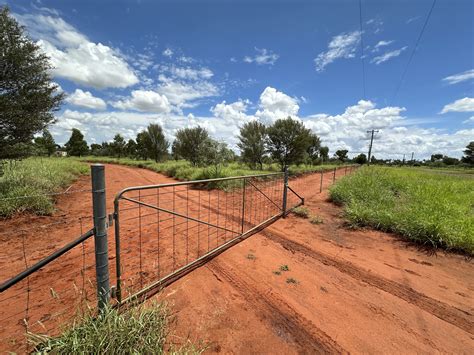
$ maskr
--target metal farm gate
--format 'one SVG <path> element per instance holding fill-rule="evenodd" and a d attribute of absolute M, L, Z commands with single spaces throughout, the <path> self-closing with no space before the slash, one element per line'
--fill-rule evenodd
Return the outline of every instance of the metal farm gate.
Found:
<path fill-rule="evenodd" d="M 301 204 L 305 201 L 288 186 L 288 172 L 214 179 L 125 188 L 117 194 L 114 204 L 116 263 L 116 289 L 111 291 L 120 304 L 150 296 L 177 279 L 286 214 L 291 209 Z"/>

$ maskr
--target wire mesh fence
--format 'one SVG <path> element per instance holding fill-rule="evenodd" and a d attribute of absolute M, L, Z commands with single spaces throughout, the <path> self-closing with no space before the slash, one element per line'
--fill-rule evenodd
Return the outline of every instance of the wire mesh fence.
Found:
<path fill-rule="evenodd" d="M 0 293 L 0 352 L 12 351 L 19 352 L 28 352 L 33 349 L 26 336 L 29 333 L 37 334 L 56 335 L 64 324 L 68 323 L 79 311 L 96 306 L 94 243 L 93 238 L 88 238 L 75 247 L 30 275 Z M 24 215 L 11 220 L 0 220 L 0 281 L 3 287 L 10 280 L 31 267 L 78 237 L 92 229 L 92 217 L 84 212 L 82 216 L 72 218 L 57 211 L 53 215 L 40 217 Z M 68 200 L 79 198 L 84 199 L 90 198 L 90 190 L 85 191 L 67 191 Z M 65 195 L 55 194 L 56 198 L 66 198 Z"/>
<path fill-rule="evenodd" d="M 117 267 L 119 292 L 125 297 L 135 294 L 160 281 L 239 237 L 268 220 L 282 213 L 282 200 L 284 183 L 283 174 L 275 174 L 240 178 L 218 181 L 191 182 L 182 184 L 170 184 L 144 188 L 134 188 L 119 195 L 117 212 L 121 215 L 117 220 L 116 231 L 120 244 Z"/>

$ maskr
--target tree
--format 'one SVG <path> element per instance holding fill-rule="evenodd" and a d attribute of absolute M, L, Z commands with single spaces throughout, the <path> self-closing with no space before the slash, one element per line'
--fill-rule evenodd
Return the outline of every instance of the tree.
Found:
<path fill-rule="evenodd" d="M 42 136 L 38 137 L 35 138 L 35 143 L 38 149 L 49 157 L 56 151 L 56 144 L 49 130 L 45 129 L 44 128 Z"/>
<path fill-rule="evenodd" d="M 431 162 L 435 162 L 440 161 L 443 159 L 443 154 L 434 154 L 432 155 L 431 156 Z"/>
<path fill-rule="evenodd" d="M 317 162 L 319 158 L 319 154 L 321 146 L 321 142 L 319 137 L 315 134 L 314 133 L 310 133 L 309 141 L 309 145 L 307 149 L 307 153 L 308 157 L 310 163 L 313 164 Z"/>
<path fill-rule="evenodd" d="M 204 162 L 208 165 L 212 165 L 214 170 L 213 173 L 213 177 L 220 177 L 221 168 L 225 164 L 231 161 L 234 157 L 234 153 L 228 148 L 226 143 L 222 142 L 218 142 L 212 139 L 208 139 L 206 147 L 205 161 Z"/>
<path fill-rule="evenodd" d="M 290 117 L 283 119 L 279 119 L 267 129 L 267 148 L 271 155 L 279 164 L 282 170 L 288 165 L 301 163 L 304 159 L 306 151 L 310 144 L 311 133 L 310 130 L 305 128 L 302 122 L 295 120 Z"/>
<path fill-rule="evenodd" d="M 474 165 L 474 141 L 471 141 L 466 147 L 466 149 L 462 152 L 464 152 L 464 156 L 462 158 L 462 162 L 472 165 Z"/>
<path fill-rule="evenodd" d="M 84 139 L 84 135 L 79 130 L 73 127 L 71 136 L 69 140 L 65 145 L 68 155 L 73 156 L 80 156 L 84 155 L 88 153 L 88 147 L 87 143 Z"/>
<path fill-rule="evenodd" d="M 446 165 L 454 165 L 459 164 L 459 159 L 447 156 L 443 156 L 442 162 Z"/>
<path fill-rule="evenodd" d="M 41 51 L 39 46 L 30 40 L 24 33 L 24 29 L 9 13 L 9 9 L 5 6 L 0 8 L 0 127 L 0 159 L 12 159 L 20 157 L 25 153 L 24 146 L 30 144 L 35 134 L 45 129 L 54 119 L 53 111 L 58 109 L 64 98 L 64 93 L 58 93 L 58 85 L 52 82 L 50 73 L 51 65 L 47 56 Z"/>
<path fill-rule="evenodd" d="M 206 153 L 209 148 L 209 135 L 206 129 L 199 126 L 194 128 L 186 128 L 178 130 L 173 145 L 173 155 L 190 161 L 192 165 L 196 166 L 205 162 L 206 157 Z"/>
<path fill-rule="evenodd" d="M 348 150 L 342 149 L 344 150 L 337 150 L 334 155 L 336 158 L 342 162 L 343 162 L 348 159 L 348 155 L 347 157 Z"/>
<path fill-rule="evenodd" d="M 102 145 L 100 144 L 94 143 L 90 145 L 90 153 L 95 156 L 99 156 L 102 155 Z"/>
<path fill-rule="evenodd" d="M 143 132 L 138 133 L 136 139 L 136 148 L 137 156 L 142 159 L 146 160 L 148 157 L 146 131 L 141 131 Z"/>
<path fill-rule="evenodd" d="M 156 163 L 157 162 L 163 159 L 167 155 L 169 146 L 169 142 L 166 140 L 161 126 L 157 124 L 150 124 L 147 128 L 143 137 L 144 141 L 145 148 L 147 152 L 147 157 L 154 159 Z"/>
<path fill-rule="evenodd" d="M 329 160 L 329 148 L 326 146 L 322 146 L 319 151 L 321 156 L 322 161 L 324 162 Z"/>
<path fill-rule="evenodd" d="M 253 169 L 258 165 L 261 171 L 263 168 L 263 162 L 266 152 L 265 144 L 266 138 L 266 129 L 265 125 L 257 121 L 252 121 L 244 124 L 240 129 L 239 142 L 237 145 L 241 151 L 242 160 L 246 163 Z"/>
<path fill-rule="evenodd" d="M 354 162 L 358 164 L 366 164 L 367 162 L 367 156 L 363 153 L 360 154 L 354 158 Z"/>
<path fill-rule="evenodd" d="M 134 139 L 129 139 L 126 145 L 126 148 L 125 148 L 127 156 L 131 157 L 133 158 L 137 156 L 137 144 Z"/>
<path fill-rule="evenodd" d="M 113 155 L 118 156 L 119 160 L 125 153 L 126 143 L 124 138 L 119 134 L 116 134 L 114 137 L 113 142 L 110 144 L 112 149 Z"/>

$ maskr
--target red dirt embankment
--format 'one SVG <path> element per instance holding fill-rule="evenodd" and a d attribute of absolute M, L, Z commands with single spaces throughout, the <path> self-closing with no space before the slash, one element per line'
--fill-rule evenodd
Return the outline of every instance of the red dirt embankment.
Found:
<path fill-rule="evenodd" d="M 171 303 L 176 319 L 174 329 L 176 336 L 170 342 L 181 343 L 188 339 L 194 342 L 201 340 L 208 345 L 208 352 L 240 353 L 301 353 L 342 352 L 431 353 L 435 352 L 468 353 L 474 348 L 474 282 L 473 263 L 461 256 L 443 253 L 429 254 L 386 233 L 364 230 L 347 230 L 340 216 L 341 209 L 327 201 L 327 190 L 333 175 L 327 172 L 324 182 L 325 191 L 306 196 L 305 205 L 324 222 L 315 226 L 307 220 L 291 215 L 235 246 L 165 289 L 158 297 Z M 172 180 L 150 171 L 108 164 L 106 172 L 109 204 L 117 191 L 127 186 L 168 182 Z M 3 279 L 25 266 L 21 253 L 22 238 L 2 238 L 0 242 L 0 268 Z M 65 243 L 66 230 L 58 228 L 39 235 L 26 235 L 26 243 L 37 257 L 47 254 L 47 248 Z M 43 223 L 61 218 L 63 214 L 80 216 L 90 210 L 90 198 L 74 199 L 66 196 L 58 201 L 59 210 L 55 216 L 29 220 L 30 223 Z M 23 297 L 14 301 L 0 299 L 2 310 L 25 307 Z M 28 221 L 28 216 L 0 223 L 0 230 L 9 230 Z M 57 270 L 42 275 L 46 283 L 55 284 L 62 275 Z M 10 347 L 3 340 L 13 334 L 1 325 L 2 350 Z M 79 189 L 88 187 L 88 178 L 82 178 L 73 188 Z M 29 310 L 29 317 L 41 316 L 45 310 L 33 308 Z M 78 230 L 77 222 L 71 222 L 66 228 Z M 319 175 L 314 177 L 315 191 L 319 189 Z M 276 273 L 282 265 L 287 265 L 290 270 Z"/>

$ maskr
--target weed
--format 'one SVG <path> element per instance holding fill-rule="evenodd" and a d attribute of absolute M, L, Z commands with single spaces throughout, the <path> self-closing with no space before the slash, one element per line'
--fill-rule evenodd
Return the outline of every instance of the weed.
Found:
<path fill-rule="evenodd" d="M 298 284 L 298 281 L 296 279 L 292 278 L 287 278 L 286 283 L 291 284 Z"/>
<path fill-rule="evenodd" d="M 255 260 L 256 258 L 257 257 L 253 254 L 249 253 L 250 254 L 247 254 L 246 258 L 249 260 Z"/>
<path fill-rule="evenodd" d="M 281 265 L 280 267 L 280 271 L 288 271 L 290 270 L 288 266 L 289 265 Z"/>
<path fill-rule="evenodd" d="M 277 270 L 275 270 L 274 272 L 273 270 L 273 274 L 277 275 L 281 275 L 281 271 Z"/>
<path fill-rule="evenodd" d="M 322 224 L 323 222 L 322 218 L 321 217 L 312 215 L 309 220 L 311 224 Z"/>
<path fill-rule="evenodd" d="M 310 214 L 308 208 L 301 206 L 293 209 L 292 212 L 299 217 L 305 218 L 309 218 Z"/>

